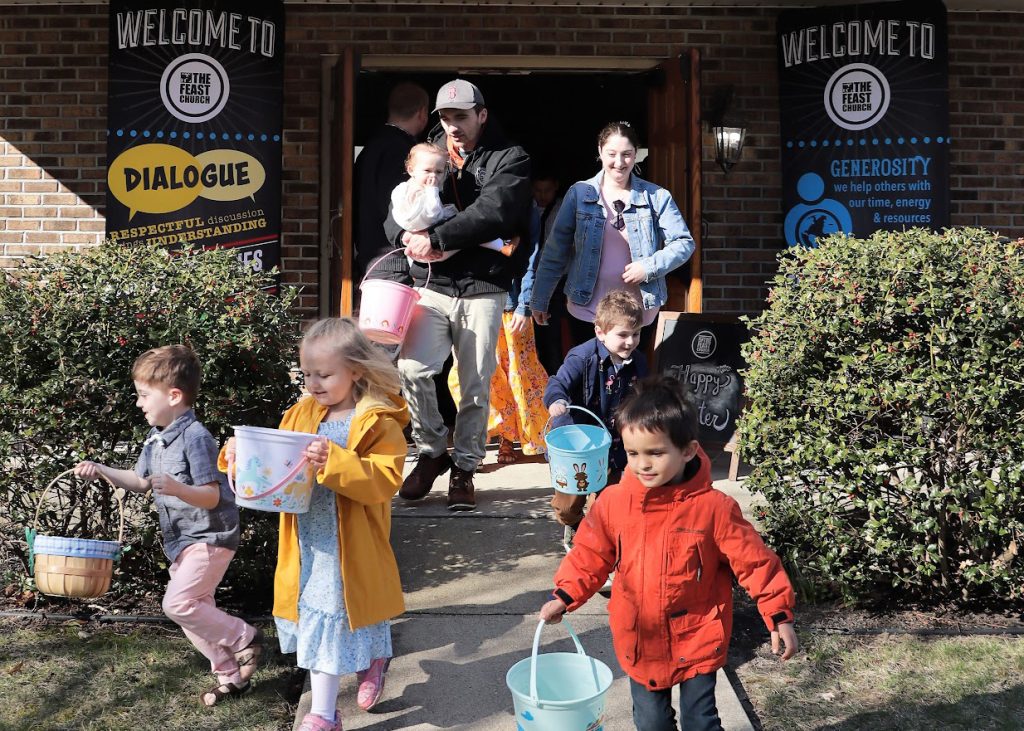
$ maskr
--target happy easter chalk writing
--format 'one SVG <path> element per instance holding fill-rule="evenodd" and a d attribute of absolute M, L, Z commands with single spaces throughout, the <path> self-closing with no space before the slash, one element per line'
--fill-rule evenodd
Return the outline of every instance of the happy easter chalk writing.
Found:
<path fill-rule="evenodd" d="M 671 366 L 668 370 L 670 375 L 687 384 L 696 398 L 699 426 L 710 428 L 717 432 L 722 432 L 729 428 L 734 418 L 734 410 L 740 389 L 739 376 L 727 365 L 714 365 L 701 363 Z"/>
<path fill-rule="evenodd" d="M 743 386 L 740 372 L 745 365 L 740 352 L 741 344 L 750 338 L 747 327 L 734 319 L 722 316 L 707 316 L 662 311 L 659 316 L 655 355 L 657 370 L 683 382 L 689 390 L 696 413 L 701 441 L 726 442 L 734 430 L 741 406 Z"/>

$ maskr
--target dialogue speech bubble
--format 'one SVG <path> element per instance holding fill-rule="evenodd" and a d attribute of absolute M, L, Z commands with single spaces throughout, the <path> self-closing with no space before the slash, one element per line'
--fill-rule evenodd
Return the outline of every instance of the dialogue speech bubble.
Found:
<path fill-rule="evenodd" d="M 113 161 L 108 172 L 108 185 L 115 198 L 129 209 L 129 221 L 139 211 L 150 213 L 168 213 L 184 208 L 200 196 L 210 200 L 229 201 L 252 198 L 265 182 L 266 172 L 258 159 L 244 152 L 228 149 L 210 150 L 195 156 L 180 148 L 171 145 L 152 143 L 137 146 L 124 151 Z"/>
<path fill-rule="evenodd" d="M 254 195 L 262 187 L 266 176 L 264 168 L 258 159 L 242 151 L 227 149 L 218 149 L 202 153 L 195 158 L 203 172 L 202 181 L 205 187 L 200 196 L 207 199 L 221 201 L 231 201 L 249 197 L 255 202 Z"/>
<path fill-rule="evenodd" d="M 139 211 L 150 213 L 165 213 L 175 211 L 189 204 L 199 195 L 198 172 L 195 167 L 195 158 L 185 150 L 171 145 L 161 144 L 144 144 L 126 150 L 115 159 L 108 170 L 108 186 L 114 197 L 129 209 L 129 220 Z"/>

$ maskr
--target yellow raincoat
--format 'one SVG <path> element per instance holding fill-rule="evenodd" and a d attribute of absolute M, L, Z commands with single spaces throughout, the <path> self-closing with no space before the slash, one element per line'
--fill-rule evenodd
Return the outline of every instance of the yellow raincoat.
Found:
<path fill-rule="evenodd" d="M 391 499 L 402 484 L 402 471 L 407 450 L 403 429 L 409 421 L 407 406 L 401 397 L 394 395 L 388 403 L 364 398 L 356 404 L 346 449 L 330 442 L 328 461 L 315 477 L 319 484 L 336 493 L 338 524 L 340 568 L 344 589 L 344 601 L 352 631 L 401 615 L 405 610 L 398 568 L 390 543 Z M 279 547 L 275 579 L 273 616 L 297 622 L 300 573 L 300 554 L 297 515 L 282 513 L 280 517 Z M 328 410 L 307 395 L 284 414 L 279 429 L 315 433 Z M 224 470 L 228 469 L 222 450 L 219 467 Z"/>

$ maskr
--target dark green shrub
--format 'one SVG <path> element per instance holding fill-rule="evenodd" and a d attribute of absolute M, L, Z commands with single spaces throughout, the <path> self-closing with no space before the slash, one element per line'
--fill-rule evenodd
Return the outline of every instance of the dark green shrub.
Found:
<path fill-rule="evenodd" d="M 750 322 L 755 336 L 745 349 L 748 405 L 740 425 L 744 458 L 754 465 L 749 486 L 767 499 L 763 520 L 769 539 L 806 586 L 815 591 L 837 591 L 848 598 L 924 600 L 1018 600 L 1024 590 L 1024 567 L 1018 554 L 1024 523 L 1024 241 L 1008 242 L 985 230 L 965 229 L 936 234 L 923 230 L 877 234 L 866 240 L 833 236 L 816 249 L 796 249 L 782 256 L 766 311 Z"/>
<path fill-rule="evenodd" d="M 230 251 L 185 251 L 170 255 L 163 248 L 107 244 L 79 253 L 65 253 L 30 260 L 20 268 L 0 273 L 0 423 L 0 559 L 7 572 L 27 570 L 22 530 L 31 523 L 40 490 L 56 475 L 85 458 L 131 469 L 149 428 L 136 406 L 130 366 L 147 348 L 183 342 L 194 348 L 203 367 L 203 384 L 195 411 L 219 441 L 229 435 L 232 424 L 276 426 L 282 411 L 296 399 L 298 391 L 288 373 L 297 347 L 298 323 L 289 310 L 296 293 L 289 288 L 278 295 L 267 291 L 277 285 L 272 274 L 244 270 Z M 115 510 L 107 485 L 62 481 L 54 502 L 47 501 L 40 523 L 40 533 L 99 538 L 116 535 Z M 115 578 L 115 593 L 142 592 L 157 585 L 166 577 L 156 518 L 148 496 L 129 496 L 128 551 Z M 271 584 L 274 518 L 244 510 L 242 547 L 232 565 L 235 575 L 260 594 Z"/>

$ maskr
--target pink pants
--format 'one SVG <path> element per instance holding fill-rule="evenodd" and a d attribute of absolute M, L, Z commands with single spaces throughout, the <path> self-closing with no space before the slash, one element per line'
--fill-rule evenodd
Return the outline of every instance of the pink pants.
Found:
<path fill-rule="evenodd" d="M 220 683 L 241 683 L 238 663 L 233 654 L 249 645 L 255 636 L 256 629 L 242 620 L 226 613 L 215 606 L 214 594 L 235 552 L 229 549 L 198 542 L 183 550 L 169 568 L 170 578 L 162 603 L 164 613 L 184 630 L 185 635 L 200 652 L 210 660 L 212 673 L 216 674 Z"/>

